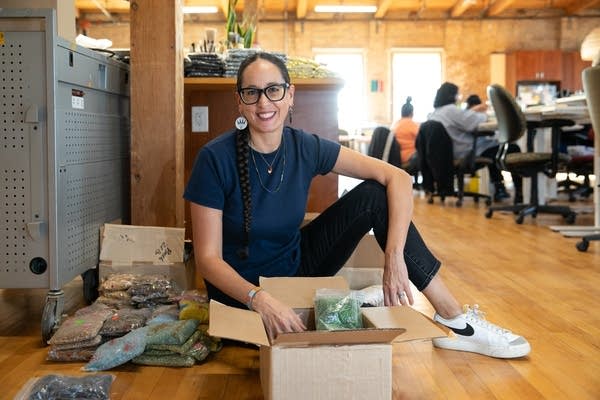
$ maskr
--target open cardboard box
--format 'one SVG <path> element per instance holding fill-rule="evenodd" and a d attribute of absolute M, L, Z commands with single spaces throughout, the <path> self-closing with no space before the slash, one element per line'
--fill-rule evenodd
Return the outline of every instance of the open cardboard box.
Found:
<path fill-rule="evenodd" d="M 292 307 L 303 318 L 309 329 L 305 332 L 280 334 L 273 341 L 269 340 L 260 315 L 253 311 L 230 307 L 214 301 L 210 302 L 210 318 L 209 335 L 232 339 L 260 345 L 260 375 L 265 398 L 270 400 L 321 399 L 392 399 L 392 343 L 414 340 L 422 340 L 447 335 L 432 320 L 409 307 L 369 307 L 361 309 L 365 328 L 360 330 L 314 331 L 314 295 L 318 288 L 348 289 L 348 284 L 342 276 L 322 278 L 261 278 L 260 285 L 273 296 Z"/>
<path fill-rule="evenodd" d="M 171 279 L 182 289 L 192 289 L 195 285 L 193 258 L 184 263 L 184 238 L 185 228 L 156 227 L 113 224 L 105 224 L 101 230 L 101 245 L 99 271 L 100 280 L 111 274 L 126 273 L 141 275 L 161 275 Z"/>

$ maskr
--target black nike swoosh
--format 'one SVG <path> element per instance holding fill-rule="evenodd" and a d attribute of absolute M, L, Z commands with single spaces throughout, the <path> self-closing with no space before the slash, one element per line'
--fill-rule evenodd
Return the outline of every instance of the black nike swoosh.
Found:
<path fill-rule="evenodd" d="M 463 329 L 449 327 L 454 333 L 465 336 L 470 336 L 474 335 L 474 331 L 473 327 L 469 324 L 467 323 L 465 328 L 461 328 Z"/>

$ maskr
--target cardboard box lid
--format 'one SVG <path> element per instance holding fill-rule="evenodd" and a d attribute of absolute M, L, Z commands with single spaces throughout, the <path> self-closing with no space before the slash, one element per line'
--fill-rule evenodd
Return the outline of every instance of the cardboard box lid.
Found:
<path fill-rule="evenodd" d="M 310 331 L 280 334 L 271 344 L 268 338 L 260 315 L 253 311 L 230 307 L 214 301 L 210 301 L 209 334 L 216 337 L 220 337 L 267 346 L 295 346 L 388 343 L 445 336 L 444 332 L 428 318 L 409 307 L 388 307 L 362 308 L 363 314 L 374 327 L 360 330 L 332 331 Z M 347 284 L 342 277 L 328 277 L 324 278 L 261 278 L 261 286 L 271 294 L 282 300 L 287 299 L 286 304 L 294 303 L 300 306 L 292 308 L 313 308 L 315 289 L 339 285 L 333 288 L 347 288 Z M 294 296 L 291 292 L 298 292 Z"/>
<path fill-rule="evenodd" d="M 261 287 L 274 297 L 292 308 L 313 308 L 316 290 L 321 288 L 340 289 L 344 289 L 349 290 L 349 286 L 346 280 L 340 276 L 334 276 L 332 277 L 260 277 L 259 282 Z"/>
<path fill-rule="evenodd" d="M 102 235 L 101 244 L 100 260 L 104 262 L 111 262 L 115 264 L 123 264 L 146 263 L 167 265 L 182 262 L 184 257 L 184 244 L 185 228 L 154 227 L 110 224 L 105 224 Z"/>
<path fill-rule="evenodd" d="M 447 336 L 447 333 L 442 329 L 432 320 L 423 314 L 407 306 L 396 306 L 392 307 L 366 307 L 361 309 L 363 314 L 371 323 L 380 328 L 392 328 L 402 326 L 407 328 L 405 333 L 399 337 L 395 338 L 394 342 L 399 342 Z"/>

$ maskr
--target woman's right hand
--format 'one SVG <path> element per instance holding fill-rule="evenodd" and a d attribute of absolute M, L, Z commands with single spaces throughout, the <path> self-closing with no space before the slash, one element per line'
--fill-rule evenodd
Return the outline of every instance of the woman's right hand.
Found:
<path fill-rule="evenodd" d="M 264 290 L 260 290 L 254 297 L 252 305 L 253 309 L 260 314 L 266 329 L 269 339 L 272 340 L 280 333 L 285 332 L 300 332 L 307 329 L 299 317 L 292 308 L 281 302 Z"/>

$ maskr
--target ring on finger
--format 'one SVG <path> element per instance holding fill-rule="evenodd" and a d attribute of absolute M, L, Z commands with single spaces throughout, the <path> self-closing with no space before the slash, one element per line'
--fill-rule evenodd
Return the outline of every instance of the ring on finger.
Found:
<path fill-rule="evenodd" d="M 398 293 L 398 297 L 401 299 L 406 297 L 407 295 L 405 291 L 402 291 Z"/>

